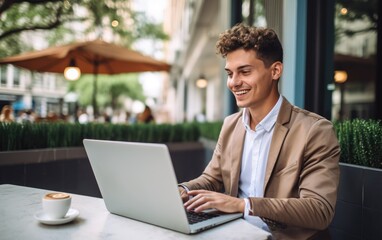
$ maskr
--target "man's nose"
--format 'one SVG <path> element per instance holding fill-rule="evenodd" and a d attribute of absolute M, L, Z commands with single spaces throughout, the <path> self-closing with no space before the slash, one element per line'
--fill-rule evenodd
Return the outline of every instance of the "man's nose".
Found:
<path fill-rule="evenodd" d="M 232 76 L 230 80 L 230 86 L 234 87 L 237 86 L 241 85 L 242 82 L 240 77 L 236 74 L 232 74 Z"/>

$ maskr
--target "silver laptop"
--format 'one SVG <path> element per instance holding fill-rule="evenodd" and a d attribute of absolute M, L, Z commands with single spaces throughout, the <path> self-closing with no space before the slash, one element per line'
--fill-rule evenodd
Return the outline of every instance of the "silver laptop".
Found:
<path fill-rule="evenodd" d="M 189 223 L 188 216 L 189 214 L 185 209 L 178 190 L 177 181 L 168 149 L 165 144 L 126 142 L 95 140 L 84 139 L 83 143 L 96 179 L 106 206 L 109 212 L 126 217 L 188 234 L 196 233 L 241 217 L 242 213 L 226 214 L 211 210 L 207 214 L 213 214 L 212 219 L 210 215 L 206 216 L 207 220 L 195 223 Z"/>

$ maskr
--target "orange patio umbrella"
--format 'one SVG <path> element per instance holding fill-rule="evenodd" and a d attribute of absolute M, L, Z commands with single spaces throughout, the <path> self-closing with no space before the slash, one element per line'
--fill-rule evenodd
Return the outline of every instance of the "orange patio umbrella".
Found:
<path fill-rule="evenodd" d="M 74 63 L 79 68 L 82 73 L 94 74 L 93 108 L 96 115 L 98 114 L 96 105 L 97 83 L 97 74 L 110 74 L 133 73 L 151 71 L 169 71 L 171 66 L 164 62 L 142 54 L 136 51 L 100 40 L 93 40 L 95 41 L 79 42 L 61 46 L 57 46 L 38 51 L 24 53 L 19 55 L 7 57 L 0 60 L 0 64 L 12 64 L 29 70 L 41 72 L 64 73 L 65 68 Z"/>

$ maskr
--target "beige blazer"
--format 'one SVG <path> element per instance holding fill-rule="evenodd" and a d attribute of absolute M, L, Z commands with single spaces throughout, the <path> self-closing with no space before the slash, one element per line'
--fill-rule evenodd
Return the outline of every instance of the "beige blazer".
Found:
<path fill-rule="evenodd" d="M 337 189 L 339 181 L 339 163 L 340 148 L 331 122 L 320 116 L 292 105 L 284 98 L 275 126 L 270 148 L 265 177 L 264 198 L 250 198 L 253 215 L 260 216 L 268 225 L 275 239 L 325 239 L 322 235 L 327 233 L 327 229 L 333 218 L 337 195 Z M 200 177 L 183 184 L 190 189 L 206 189 L 216 191 L 222 191 L 232 196 L 238 196 L 238 189 L 242 155 L 244 143 L 245 131 L 242 121 L 242 113 L 240 112 L 227 117 L 224 121 L 212 159 Z"/>

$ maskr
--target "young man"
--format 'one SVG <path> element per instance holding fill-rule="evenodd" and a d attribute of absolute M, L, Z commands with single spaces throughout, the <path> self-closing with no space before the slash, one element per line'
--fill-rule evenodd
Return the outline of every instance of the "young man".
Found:
<path fill-rule="evenodd" d="M 244 110 L 227 117 L 224 121 L 212 159 L 200 177 L 180 185 L 179 189 L 188 211 L 193 209 L 197 212 L 210 208 L 215 208 L 224 212 L 242 212 L 246 220 L 262 228 L 270 231 L 275 239 L 327 239 L 329 235 L 327 229 L 333 218 L 336 201 L 339 178 L 339 159 L 340 151 L 337 139 L 331 122 L 318 115 L 292 105 L 278 92 L 278 83 L 283 70 L 283 49 L 277 36 L 273 30 L 247 26 L 239 24 L 221 34 L 217 43 L 217 50 L 226 60 L 227 86 L 235 96 L 237 105 Z"/>

